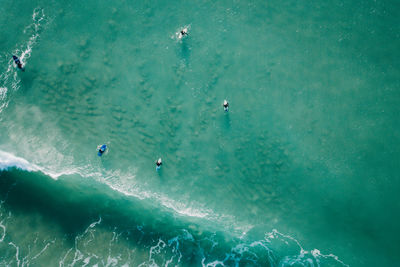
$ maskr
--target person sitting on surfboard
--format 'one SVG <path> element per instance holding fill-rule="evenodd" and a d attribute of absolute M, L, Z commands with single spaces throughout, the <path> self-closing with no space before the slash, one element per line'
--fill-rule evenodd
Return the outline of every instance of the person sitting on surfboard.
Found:
<path fill-rule="evenodd" d="M 180 40 L 183 36 L 188 35 L 188 30 L 189 29 L 186 28 L 182 29 L 179 33 L 178 37 Z"/>
<path fill-rule="evenodd" d="M 180 31 L 180 32 L 182 36 L 187 35 L 187 29 L 186 28 Z"/>
<path fill-rule="evenodd" d="M 23 71 L 25 70 L 22 64 L 17 56 L 14 55 L 12 56 L 14 61 L 18 68 L 22 70 Z"/>
<path fill-rule="evenodd" d="M 159 158 L 156 162 L 156 169 L 157 171 L 161 168 L 162 162 L 161 158 Z"/>
<path fill-rule="evenodd" d="M 223 107 L 224 107 L 224 111 L 226 111 L 227 112 L 229 108 L 229 104 L 227 100 L 224 100 Z"/>

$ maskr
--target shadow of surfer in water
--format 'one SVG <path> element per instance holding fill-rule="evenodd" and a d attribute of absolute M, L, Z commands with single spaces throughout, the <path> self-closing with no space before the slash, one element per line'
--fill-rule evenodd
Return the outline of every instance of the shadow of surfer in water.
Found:
<path fill-rule="evenodd" d="M 175 33 L 176 38 L 179 40 L 180 40 L 181 45 L 180 46 L 181 51 L 180 52 L 182 59 L 182 60 L 186 66 L 187 65 L 189 60 L 190 53 L 190 49 L 187 42 L 188 42 L 189 39 L 187 38 L 189 29 L 189 26 L 186 26 L 178 32 Z"/>

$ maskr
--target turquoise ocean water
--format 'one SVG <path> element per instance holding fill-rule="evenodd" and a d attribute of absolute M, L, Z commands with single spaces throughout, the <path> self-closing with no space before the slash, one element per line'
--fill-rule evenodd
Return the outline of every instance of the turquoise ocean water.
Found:
<path fill-rule="evenodd" d="M 400 259 L 400 207 L 398 193 L 400 186 L 400 23 L 400 6 L 398 1 L 386 0 L 354 2 L 340 1 L 53 1 L 0 0 L 0 266 L 378 266 L 397 266 Z M 17 71 L 10 57 L 16 54 L 26 66 L 26 72 Z M 96 147 L 105 142 L 109 148 L 105 155 L 98 157 Z M 185 26 L 190 30 L 187 37 L 178 40 L 176 33 Z M 163 158 L 162 170 L 155 172 L 155 159 Z M 230 101 L 230 112 L 224 112 L 222 106 L 224 98 Z"/>

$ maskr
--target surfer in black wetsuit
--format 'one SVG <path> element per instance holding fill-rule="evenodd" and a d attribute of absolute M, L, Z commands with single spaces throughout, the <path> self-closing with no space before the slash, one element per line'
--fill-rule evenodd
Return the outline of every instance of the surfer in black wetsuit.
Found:
<path fill-rule="evenodd" d="M 104 146 L 100 147 L 99 151 L 97 151 L 101 154 L 103 154 L 105 152 L 105 148 L 102 147 Z"/>
<path fill-rule="evenodd" d="M 180 39 L 187 35 L 188 35 L 188 30 L 189 29 L 185 28 L 183 29 L 179 32 L 178 37 Z"/>
<path fill-rule="evenodd" d="M 224 107 L 224 111 L 226 111 L 227 112 L 229 108 L 229 104 L 227 100 L 224 100 L 223 107 Z"/>
<path fill-rule="evenodd" d="M 182 36 L 182 37 L 186 35 L 187 35 L 187 30 L 185 29 L 181 30 L 180 32 Z"/>
<path fill-rule="evenodd" d="M 161 158 L 159 158 L 156 162 L 156 170 L 159 170 L 161 168 L 162 162 Z"/>
<path fill-rule="evenodd" d="M 14 55 L 12 56 L 14 61 L 18 68 L 22 70 L 23 71 L 25 70 L 22 64 L 17 56 Z"/>

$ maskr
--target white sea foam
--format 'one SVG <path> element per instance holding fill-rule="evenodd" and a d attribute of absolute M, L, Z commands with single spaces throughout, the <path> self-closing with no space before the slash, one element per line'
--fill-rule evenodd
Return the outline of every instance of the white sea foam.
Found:
<path fill-rule="evenodd" d="M 294 265 L 303 263 L 304 261 L 308 262 L 308 265 L 313 266 L 315 261 L 317 266 L 319 266 L 320 260 L 324 258 L 330 258 L 334 261 L 344 266 L 349 266 L 338 258 L 338 256 L 331 254 L 325 255 L 321 253 L 318 249 L 314 249 L 310 251 L 304 250 L 300 243 L 300 242 L 293 237 L 289 235 L 282 234 L 277 230 L 273 228 L 273 231 L 265 234 L 265 241 L 269 243 L 274 239 L 278 239 L 288 245 L 290 241 L 296 244 L 299 249 L 299 255 L 288 256 L 284 257 L 281 261 L 283 265 Z"/>
<path fill-rule="evenodd" d="M 211 218 L 211 216 L 219 217 L 217 215 L 213 214 L 211 210 L 207 209 L 202 209 L 188 206 L 188 205 L 183 203 L 176 200 L 171 199 L 164 195 L 159 193 L 143 190 L 139 185 L 135 184 L 135 178 L 134 171 L 129 171 L 126 173 L 122 173 L 119 171 L 107 171 L 106 173 L 102 173 L 93 170 L 89 172 L 87 171 L 92 169 L 89 165 L 82 168 L 79 168 L 77 172 L 80 176 L 85 177 L 89 177 L 97 179 L 100 182 L 107 184 L 111 188 L 125 195 L 134 197 L 142 200 L 147 199 L 154 199 L 160 203 L 163 206 L 173 210 L 180 215 L 201 218 Z"/>
<path fill-rule="evenodd" d="M 0 228 L 2 228 L 3 232 L 1 238 L 0 237 L 0 242 L 3 242 L 6 235 L 6 227 L 3 223 L 3 221 L 1 221 L 0 224 Z"/>
<path fill-rule="evenodd" d="M 7 92 L 7 88 L 5 87 L 0 87 L 0 99 L 6 98 L 5 97 L 5 96 Z"/>
<path fill-rule="evenodd" d="M 46 244 L 39 253 L 32 257 L 31 260 L 35 260 L 36 259 L 46 251 L 50 245 L 54 244 L 56 241 L 56 239 L 55 239 L 51 241 L 46 243 Z"/>
<path fill-rule="evenodd" d="M 221 261 L 216 260 L 212 262 L 205 264 L 205 258 L 203 258 L 201 264 L 202 262 L 202 266 L 205 267 L 210 267 L 225 266 L 223 262 Z"/>
<path fill-rule="evenodd" d="M 14 244 L 13 242 L 9 242 L 9 245 L 14 247 L 16 250 L 15 259 L 16 257 L 17 265 L 18 267 L 20 266 L 19 251 L 19 247 Z"/>
<path fill-rule="evenodd" d="M 28 30 L 32 30 L 33 34 L 32 34 L 22 50 L 20 57 L 21 62 L 25 65 L 26 65 L 28 59 L 30 58 L 33 46 L 35 45 L 40 34 L 42 27 L 47 21 L 45 15 L 44 10 L 40 8 L 36 8 L 33 12 L 32 17 L 33 23 L 28 26 L 24 29 L 24 33 L 27 33 Z M 16 53 L 20 52 L 20 50 L 17 50 Z"/>
<path fill-rule="evenodd" d="M 9 78 L 11 74 L 12 68 L 12 59 L 10 59 L 8 63 L 8 65 L 7 70 L 0 74 L 0 112 L 1 114 L 2 110 L 8 106 L 7 95 L 8 90 Z M 13 84 L 16 82 L 15 80 Z"/>
<path fill-rule="evenodd" d="M 40 168 L 37 166 L 28 162 L 28 161 L 23 158 L 18 157 L 13 155 L 13 154 L 6 152 L 0 150 L 0 170 L 7 170 L 14 167 L 22 170 L 31 171 L 38 171 Z"/>

